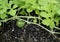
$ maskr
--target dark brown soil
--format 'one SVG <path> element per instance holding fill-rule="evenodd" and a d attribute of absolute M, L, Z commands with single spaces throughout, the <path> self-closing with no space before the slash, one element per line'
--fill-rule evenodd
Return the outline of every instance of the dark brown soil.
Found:
<path fill-rule="evenodd" d="M 15 25 L 15 23 L 12 23 L 12 22 L 8 24 L 4 23 L 4 27 L 1 31 L 0 29 L 0 42 L 60 42 L 60 40 L 56 39 L 53 35 L 48 32 L 40 27 L 36 25 L 30 24 L 25 25 L 22 30 L 21 28 L 20 28 Z"/>

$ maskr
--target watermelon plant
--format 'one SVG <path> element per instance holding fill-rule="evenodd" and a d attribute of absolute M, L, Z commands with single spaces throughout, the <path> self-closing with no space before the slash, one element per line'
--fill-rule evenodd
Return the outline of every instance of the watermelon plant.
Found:
<path fill-rule="evenodd" d="M 60 29 L 58 26 L 59 25 L 59 21 L 60 21 L 60 1 L 59 0 L 0 0 L 0 27 L 2 24 L 1 22 L 6 22 L 10 20 L 14 20 L 17 19 L 16 24 L 18 27 L 23 27 L 25 25 L 25 23 L 28 23 L 28 24 L 34 24 L 37 25 L 43 28 L 44 29 L 53 34 L 60 34 L 60 32 L 54 32 L 54 28 L 56 28 L 56 29 Z M 49 27 L 49 29 L 44 27 L 43 25 L 47 26 L 47 27 Z M 37 16 L 32 16 L 33 14 L 36 14 Z M 31 14 L 31 12 L 33 12 L 34 11 L 35 13 Z M 28 20 L 31 19 L 31 20 Z M 43 25 L 40 24 L 43 24 Z M 9 16 L 11 16 L 9 17 Z M 26 18 L 26 19 L 25 19 Z M 49 30 L 50 29 L 50 30 Z"/>

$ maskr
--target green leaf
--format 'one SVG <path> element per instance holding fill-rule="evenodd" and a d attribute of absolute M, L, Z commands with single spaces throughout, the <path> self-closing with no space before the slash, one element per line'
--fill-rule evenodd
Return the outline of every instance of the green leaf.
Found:
<path fill-rule="evenodd" d="M 34 4 L 36 3 L 36 0 L 26 0 L 25 2 L 27 3 Z"/>
<path fill-rule="evenodd" d="M 48 14 L 45 12 L 41 12 L 40 15 L 41 16 L 45 18 L 48 18 Z"/>
<path fill-rule="evenodd" d="M 57 12 L 60 16 L 60 9 L 58 9 Z"/>
<path fill-rule="evenodd" d="M 45 25 L 47 26 L 51 26 L 50 27 L 52 30 L 55 26 L 54 21 L 51 19 L 45 19 L 41 22 Z"/>
<path fill-rule="evenodd" d="M 26 15 L 27 14 L 23 8 L 20 12 L 21 15 Z"/>
<path fill-rule="evenodd" d="M 15 5 L 14 4 L 13 9 L 17 7 L 17 5 Z"/>
<path fill-rule="evenodd" d="M 31 8 L 27 8 L 27 12 L 32 12 L 34 10 Z"/>
<path fill-rule="evenodd" d="M 25 23 L 24 21 L 20 20 L 19 19 L 16 23 L 17 26 L 19 27 L 23 27 Z"/>
<path fill-rule="evenodd" d="M 17 1 L 18 0 L 13 0 L 13 2 L 16 6 L 17 5 L 20 3 L 19 0 Z"/>
<path fill-rule="evenodd" d="M 11 7 L 11 6 L 13 3 L 13 1 L 9 1 L 9 5 L 8 3 L 9 7 L 10 9 Z"/>
<path fill-rule="evenodd" d="M 6 13 L 6 10 L 8 9 L 4 8 L 0 10 L 0 14 L 3 14 L 5 11 Z"/>
<path fill-rule="evenodd" d="M 42 23 L 47 26 L 51 25 L 50 24 L 50 19 L 45 19 L 41 21 L 43 22 Z"/>
<path fill-rule="evenodd" d="M 49 0 L 38 0 L 38 2 L 40 5 L 44 5 L 48 4 Z"/>
<path fill-rule="evenodd" d="M 36 24 L 37 23 L 37 19 L 34 19 L 33 22 L 34 23 Z"/>
<path fill-rule="evenodd" d="M 0 14 L 1 19 L 4 19 L 8 16 L 6 14 Z"/>
<path fill-rule="evenodd" d="M 38 9 L 36 10 L 40 10 L 41 6 L 40 8 L 39 4 L 34 3 L 36 4 L 31 5 L 31 8 L 35 10 Z"/>
<path fill-rule="evenodd" d="M 54 10 L 60 15 L 60 4 L 58 4 L 54 6 Z"/>
<path fill-rule="evenodd" d="M 39 15 L 40 13 L 40 11 L 39 10 L 35 10 L 35 13 Z"/>
<path fill-rule="evenodd" d="M 60 17 L 55 17 L 54 20 L 56 22 L 56 26 L 58 26 L 60 19 Z"/>
<path fill-rule="evenodd" d="M 8 13 L 12 16 L 15 16 L 16 14 L 16 10 L 11 9 Z"/>
<path fill-rule="evenodd" d="M 51 20 L 50 22 L 50 26 L 51 30 L 53 30 L 55 26 L 54 21 Z"/>

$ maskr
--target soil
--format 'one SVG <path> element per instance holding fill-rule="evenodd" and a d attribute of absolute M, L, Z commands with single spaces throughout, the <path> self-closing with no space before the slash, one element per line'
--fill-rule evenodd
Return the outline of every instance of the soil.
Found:
<path fill-rule="evenodd" d="M 15 21 L 11 21 L 11 22 L 7 24 L 8 23 L 4 23 L 4 27 L 3 25 L 2 28 L 0 31 L 0 42 L 60 42 L 60 40 L 57 39 L 50 33 L 38 26 L 33 24 L 28 24 L 26 25 L 22 28 L 20 28 L 15 25 Z"/>

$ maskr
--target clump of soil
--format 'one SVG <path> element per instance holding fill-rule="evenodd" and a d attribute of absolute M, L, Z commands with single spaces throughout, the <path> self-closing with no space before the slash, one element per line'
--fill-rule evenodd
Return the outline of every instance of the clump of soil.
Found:
<path fill-rule="evenodd" d="M 15 25 L 15 23 L 14 23 L 10 22 L 12 23 L 6 24 L 5 22 L 4 27 L 1 31 L 0 36 L 0 42 L 60 42 L 60 41 L 56 39 L 53 35 L 40 27 L 36 25 L 30 24 L 25 25 L 23 28 L 20 28 Z"/>

